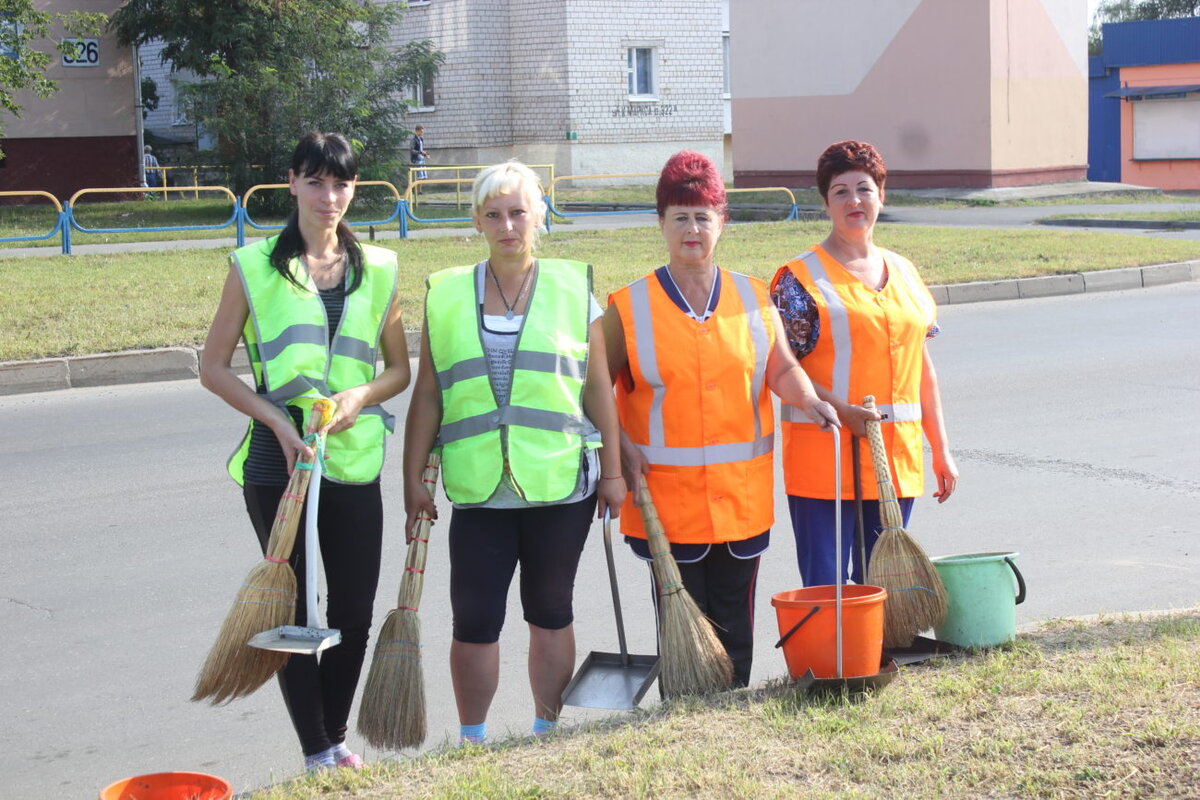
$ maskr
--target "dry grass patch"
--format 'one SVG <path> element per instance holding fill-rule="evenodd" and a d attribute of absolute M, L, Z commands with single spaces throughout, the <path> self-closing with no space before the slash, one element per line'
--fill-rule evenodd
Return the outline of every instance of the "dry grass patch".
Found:
<path fill-rule="evenodd" d="M 254 800 L 279 800 L 413 797 L 564 798 L 893 798 L 897 797 L 1194 798 L 1200 780 L 1200 608 L 1168 615 L 1050 622 L 1011 645 L 971 656 L 947 658 L 908 668 L 885 691 L 861 699 L 807 697 L 781 681 L 758 689 L 678 702 L 566 731 L 546 740 L 514 739 L 488 747 L 445 751 L 373 766 L 360 774 L 335 774 L 253 793 Z"/>

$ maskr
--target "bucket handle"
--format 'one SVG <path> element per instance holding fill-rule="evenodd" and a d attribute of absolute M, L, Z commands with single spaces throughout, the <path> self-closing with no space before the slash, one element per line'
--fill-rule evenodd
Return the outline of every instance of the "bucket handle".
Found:
<path fill-rule="evenodd" d="M 1018 593 L 1015 599 L 1015 605 L 1022 604 L 1026 598 L 1026 585 L 1022 574 L 1017 567 L 1011 557 L 1005 556 L 1004 560 L 1012 570 L 1017 581 L 1018 587 Z"/>
<path fill-rule="evenodd" d="M 788 640 L 814 615 L 820 610 L 820 606 L 814 606 L 811 610 L 777 641 L 774 647 L 779 648 L 783 647 Z"/>

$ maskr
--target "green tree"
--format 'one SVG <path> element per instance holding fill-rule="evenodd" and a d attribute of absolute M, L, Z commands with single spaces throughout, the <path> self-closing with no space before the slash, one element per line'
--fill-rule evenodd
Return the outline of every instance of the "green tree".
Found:
<path fill-rule="evenodd" d="M 296 139 L 309 130 L 338 131 L 355 141 L 365 176 L 395 178 L 405 145 L 403 88 L 434 75 L 445 58 L 428 40 L 392 47 L 389 41 L 402 13 L 402 4 L 378 0 L 131 0 L 114 13 L 111 23 L 122 45 L 142 45 L 154 39 L 163 41 L 162 59 L 176 72 L 189 71 L 197 80 L 179 82 L 178 101 L 201 130 L 216 137 L 216 152 L 198 154 L 203 161 L 212 158 L 229 169 L 234 188 L 240 192 L 256 182 L 279 180 L 285 172 Z"/>
<path fill-rule="evenodd" d="M 47 40 L 51 23 L 59 20 L 73 37 L 97 36 L 107 18 L 102 14 L 73 11 L 62 15 L 37 10 L 32 0 L 0 0 L 0 136 L 4 134 L 6 113 L 19 117 L 22 109 L 15 93 L 27 90 L 39 97 L 51 97 L 57 90 L 57 83 L 44 75 L 53 57 L 51 53 L 32 47 L 33 42 Z M 69 47 L 60 42 L 53 51 L 55 55 L 68 52 Z"/>
<path fill-rule="evenodd" d="M 1093 16 L 1089 30 L 1089 55 L 1099 55 L 1102 51 L 1101 26 L 1106 23 L 1192 17 L 1200 16 L 1200 0 L 1104 0 L 1098 6 Z"/>

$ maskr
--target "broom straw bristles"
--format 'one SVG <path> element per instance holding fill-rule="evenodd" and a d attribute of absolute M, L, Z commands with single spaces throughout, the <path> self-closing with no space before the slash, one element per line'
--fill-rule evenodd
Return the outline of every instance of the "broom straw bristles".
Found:
<path fill-rule="evenodd" d="M 312 471 L 298 463 L 281 498 L 268 542 L 264 559 L 253 567 L 240 588 L 196 679 L 191 701 L 208 701 L 216 705 L 253 693 L 286 664 L 288 654 L 252 647 L 247 644 L 250 638 L 264 631 L 295 623 L 296 577 L 289 563 Z"/>
<path fill-rule="evenodd" d="M 390 610 L 380 629 L 364 689 L 357 724 L 358 731 L 371 746 L 395 750 L 419 746 L 427 736 L 427 719 L 420 631 L 419 609 L 432 519 L 421 515 L 408 548 L 396 609 Z M 435 490 L 441 460 L 436 450 L 429 455 L 422 479 L 432 498 Z"/>
<path fill-rule="evenodd" d="M 878 489 L 881 519 L 884 528 L 871 553 L 867 577 L 868 583 L 887 589 L 887 598 L 884 604 L 884 647 L 908 647 L 919 632 L 936 627 L 944 621 L 947 611 L 947 597 L 944 585 L 932 562 L 922 547 L 904 528 L 903 518 L 891 479 L 885 446 L 879 421 L 868 420 L 866 424 Z M 874 398 L 868 395 L 863 402 L 864 408 L 875 409 Z"/>
<path fill-rule="evenodd" d="M 634 499 L 642 517 L 652 558 L 652 567 L 659 587 L 660 611 L 660 687 L 665 698 L 714 692 L 729 688 L 732 682 L 732 663 L 711 622 L 703 613 L 683 585 L 678 566 L 670 552 L 670 546 L 643 476 L 638 480 Z"/>

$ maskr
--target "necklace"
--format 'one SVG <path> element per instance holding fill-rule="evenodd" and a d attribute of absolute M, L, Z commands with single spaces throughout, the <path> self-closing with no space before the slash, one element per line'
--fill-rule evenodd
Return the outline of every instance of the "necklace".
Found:
<path fill-rule="evenodd" d="M 524 278 L 517 294 L 512 303 L 509 303 L 496 274 L 489 260 L 488 263 L 488 270 L 496 287 L 502 301 L 506 309 L 505 316 L 508 321 L 514 319 L 514 308 L 520 301 L 524 294 L 533 270 L 532 266 L 526 270 Z"/>

